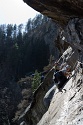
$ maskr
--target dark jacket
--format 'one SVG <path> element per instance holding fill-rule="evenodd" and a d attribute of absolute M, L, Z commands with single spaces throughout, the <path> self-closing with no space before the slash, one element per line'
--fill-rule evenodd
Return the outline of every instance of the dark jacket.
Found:
<path fill-rule="evenodd" d="M 62 71 L 61 70 L 54 73 L 54 82 L 58 84 L 58 88 L 62 88 L 63 86 L 67 81 L 68 80 Z"/>

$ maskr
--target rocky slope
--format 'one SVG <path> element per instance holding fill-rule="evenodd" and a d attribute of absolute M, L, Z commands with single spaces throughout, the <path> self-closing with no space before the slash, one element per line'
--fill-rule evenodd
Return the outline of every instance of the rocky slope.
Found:
<path fill-rule="evenodd" d="M 78 61 L 79 57 L 79 54 L 77 50 L 73 50 L 71 47 L 67 47 L 69 48 L 64 52 L 59 61 L 61 63 L 65 60 L 70 66 L 71 64 L 72 69 L 72 73 L 73 73 L 72 77 L 70 79 L 64 87 L 65 90 L 66 88 L 66 93 L 63 89 L 63 92 L 58 92 L 55 86 L 53 90 L 54 92 L 55 90 L 54 97 L 53 94 L 52 92 L 51 94 L 52 97 L 53 96 L 53 99 L 51 98 L 50 97 L 50 95 L 48 92 L 47 98 L 48 100 L 50 98 L 51 104 L 50 102 L 50 106 L 47 101 L 45 106 L 44 99 L 45 95 L 48 91 L 53 85 L 52 77 L 53 75 L 54 69 L 51 69 L 45 78 L 43 82 L 35 92 L 34 94 L 34 98 L 31 104 L 20 117 L 20 119 L 21 119 L 25 118 L 26 124 L 27 125 L 37 125 L 35 124 L 42 125 L 74 125 L 74 123 L 76 123 L 75 125 L 79 122 L 79 125 L 82 121 L 82 114 L 81 116 L 82 110 L 82 94 L 83 94 L 82 90 L 83 84 L 82 86 L 83 80 L 82 74 L 83 72 L 83 65 Z M 74 107 L 75 105 L 75 108 L 71 108 Z M 51 102 L 51 99 L 53 100 Z M 73 114 L 73 118 L 72 116 Z M 72 62 L 74 63 L 71 63 Z"/>
<path fill-rule="evenodd" d="M 80 63 L 77 68 L 77 71 L 75 71 L 75 75 L 68 81 L 64 88 L 65 90 L 66 88 L 66 93 L 65 91 L 57 93 L 55 91 L 55 93 L 51 102 L 50 106 L 48 110 L 44 115 L 40 121 L 37 125 L 82 125 L 83 123 L 83 70 L 80 66 Z"/>

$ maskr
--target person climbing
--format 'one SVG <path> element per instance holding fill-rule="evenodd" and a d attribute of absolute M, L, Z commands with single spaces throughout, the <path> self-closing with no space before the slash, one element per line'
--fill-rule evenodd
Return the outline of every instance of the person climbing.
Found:
<path fill-rule="evenodd" d="M 70 71 L 71 67 L 68 65 L 64 66 L 66 65 L 63 66 L 58 68 L 59 70 L 54 72 L 53 79 L 59 91 L 62 91 L 62 88 L 64 85 L 68 80 L 70 76 L 71 72 Z"/>

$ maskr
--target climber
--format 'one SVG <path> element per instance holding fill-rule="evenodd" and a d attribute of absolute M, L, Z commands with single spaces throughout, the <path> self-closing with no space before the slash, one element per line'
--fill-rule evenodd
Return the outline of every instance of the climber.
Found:
<path fill-rule="evenodd" d="M 63 68 L 62 66 L 62 70 L 60 66 L 59 71 L 55 72 L 57 71 L 54 72 L 53 79 L 56 84 L 56 85 L 60 92 L 62 89 L 62 88 L 64 85 L 68 80 L 71 74 L 70 69 L 72 68 L 68 65 L 65 66 L 65 64 Z"/>

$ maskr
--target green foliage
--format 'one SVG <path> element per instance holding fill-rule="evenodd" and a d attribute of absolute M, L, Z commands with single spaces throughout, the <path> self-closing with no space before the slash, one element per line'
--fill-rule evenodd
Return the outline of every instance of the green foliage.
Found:
<path fill-rule="evenodd" d="M 37 70 L 36 69 L 32 82 L 32 87 L 33 93 L 35 91 L 40 84 L 41 82 L 41 77 L 40 72 L 39 74 Z"/>

